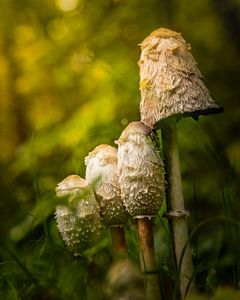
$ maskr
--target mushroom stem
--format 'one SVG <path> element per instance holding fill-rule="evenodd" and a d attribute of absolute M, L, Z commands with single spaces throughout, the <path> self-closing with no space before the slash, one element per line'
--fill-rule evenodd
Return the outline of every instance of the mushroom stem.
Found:
<path fill-rule="evenodd" d="M 147 217 L 139 218 L 137 221 L 138 225 L 138 232 L 140 252 L 140 258 L 141 268 L 144 273 L 145 271 L 146 279 L 146 291 L 148 300 L 161 300 L 161 295 L 158 276 L 156 273 L 156 264 L 154 247 L 154 243 L 152 225 L 152 220 Z"/>
<path fill-rule="evenodd" d="M 173 245 L 176 265 L 179 272 L 179 281 L 181 297 L 184 298 L 187 292 L 193 292 L 196 288 L 194 282 L 189 285 L 191 278 L 193 277 L 194 271 L 192 259 L 192 254 L 190 246 L 188 242 L 188 226 L 182 190 L 182 184 L 180 166 L 178 144 L 176 125 L 175 117 L 170 119 L 165 120 L 162 125 L 162 135 L 163 151 L 165 159 L 165 163 L 167 180 L 167 189 L 166 194 L 169 225 L 172 232 Z"/>
<path fill-rule="evenodd" d="M 112 239 L 113 253 L 115 257 L 120 256 L 126 257 L 128 256 L 126 244 L 124 228 L 120 226 L 111 226 L 110 229 Z"/>

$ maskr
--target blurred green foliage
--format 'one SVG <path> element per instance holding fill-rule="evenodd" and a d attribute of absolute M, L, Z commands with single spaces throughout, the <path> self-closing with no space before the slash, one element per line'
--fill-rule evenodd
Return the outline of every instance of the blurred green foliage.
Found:
<path fill-rule="evenodd" d="M 56 184 L 66 176 L 73 173 L 84 176 L 84 157 L 99 143 L 113 144 L 129 121 L 139 119 L 138 62 L 140 52 L 138 44 L 153 30 L 159 27 L 167 27 L 182 32 L 184 37 L 192 45 L 192 52 L 204 76 L 205 82 L 215 100 L 226 109 L 222 115 L 203 117 L 197 122 L 189 118 L 180 121 L 178 125 L 183 184 L 187 208 L 191 210 L 190 232 L 199 227 L 191 238 L 196 269 L 196 277 L 199 289 L 209 295 L 217 295 L 212 299 L 238 299 L 235 293 L 225 289 L 221 290 L 221 286 L 238 289 L 240 284 L 239 233 L 239 221 L 240 209 L 239 196 L 240 152 L 239 123 L 240 107 L 239 103 L 240 53 L 240 0 L 234 0 L 145 0 L 141 1 L 133 0 L 54 0 L 0 0 L 0 139 L 1 193 L 0 212 L 1 216 L 0 273 L 0 299 L 97 299 L 103 298 L 103 281 L 107 270 L 112 261 L 109 235 L 106 231 L 102 244 L 83 258 L 78 260 L 72 258 L 60 240 L 53 217 L 54 203 L 54 191 Z M 156 222 L 156 244 L 159 269 L 163 275 L 162 281 L 167 290 L 169 279 L 174 279 L 169 250 L 170 239 L 165 222 L 158 218 Z M 138 262 L 136 231 L 133 225 L 129 225 L 127 234 L 130 256 L 134 261 Z M 192 299 L 203 299 L 199 296 Z"/>

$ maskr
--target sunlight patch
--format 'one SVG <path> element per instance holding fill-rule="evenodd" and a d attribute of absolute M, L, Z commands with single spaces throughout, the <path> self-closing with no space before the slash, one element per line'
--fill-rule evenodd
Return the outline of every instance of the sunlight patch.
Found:
<path fill-rule="evenodd" d="M 67 12 L 70 11 L 74 10 L 78 7 L 79 3 L 79 0 L 55 0 L 56 6 L 60 9 Z"/>

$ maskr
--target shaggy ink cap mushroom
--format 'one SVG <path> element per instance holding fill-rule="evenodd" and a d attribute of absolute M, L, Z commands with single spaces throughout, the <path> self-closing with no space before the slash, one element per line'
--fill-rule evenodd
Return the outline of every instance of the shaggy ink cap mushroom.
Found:
<path fill-rule="evenodd" d="M 56 188 L 56 193 L 57 197 L 67 197 L 68 201 L 68 204 L 61 204 L 56 207 L 56 218 L 58 230 L 62 238 L 68 249 L 76 255 L 80 255 L 85 250 L 92 247 L 99 240 L 101 233 L 101 226 L 99 212 L 99 206 L 92 190 L 84 179 L 76 175 L 70 175 L 59 183 Z"/>
<path fill-rule="evenodd" d="M 131 122 L 123 131 L 120 137 L 116 142 L 118 145 L 118 158 L 119 178 L 122 198 L 127 210 L 131 216 L 136 218 L 149 217 L 154 217 L 157 213 L 164 197 L 164 171 L 163 162 L 157 145 L 158 141 L 156 134 L 147 126 L 141 122 Z"/>
<path fill-rule="evenodd" d="M 205 115 L 213 113 L 219 113 L 223 111 L 223 108 L 216 104 L 210 96 L 208 91 L 203 82 L 203 78 L 190 51 L 190 45 L 186 43 L 180 33 L 164 28 L 159 28 L 151 33 L 140 45 L 142 51 L 140 59 L 138 63 L 140 68 L 140 81 L 141 101 L 140 105 L 141 121 L 152 128 L 162 120 L 172 116 L 191 116 L 196 118 L 200 115 Z"/>
<path fill-rule="evenodd" d="M 119 183 L 119 177 L 117 165 L 117 151 L 114 147 L 105 144 L 101 144 L 96 147 L 93 151 L 91 151 L 85 159 L 86 171 L 86 179 L 89 184 L 96 182 L 95 193 L 98 200 L 100 204 L 101 215 L 106 226 L 118 226 L 126 224 L 128 219 L 128 215 L 125 207 L 122 200 L 121 195 Z"/>

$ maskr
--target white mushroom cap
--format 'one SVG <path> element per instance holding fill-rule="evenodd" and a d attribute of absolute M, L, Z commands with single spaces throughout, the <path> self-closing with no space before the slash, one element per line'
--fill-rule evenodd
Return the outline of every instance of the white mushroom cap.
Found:
<path fill-rule="evenodd" d="M 117 150 L 113 147 L 109 145 L 103 144 L 98 146 L 92 151 L 91 151 L 85 159 L 86 169 L 86 179 L 90 184 L 97 180 L 97 184 L 95 188 L 96 196 L 100 203 L 101 211 L 101 215 L 105 224 L 109 226 L 120 225 L 127 223 L 128 215 L 120 194 L 119 177 L 117 165 Z"/>
<path fill-rule="evenodd" d="M 93 246 L 99 240 L 101 233 L 101 227 L 99 211 L 99 206 L 96 200 L 93 192 L 84 179 L 76 175 L 70 175 L 58 184 L 56 188 L 57 197 L 68 197 L 69 205 L 60 205 L 56 206 L 56 214 L 57 226 L 60 234 L 68 249 L 76 255 L 80 255 L 85 250 Z M 72 202 L 74 206 L 70 205 Z"/>
<path fill-rule="evenodd" d="M 90 190 L 86 180 L 82 178 L 77 175 L 70 175 L 65 178 L 59 183 L 57 185 L 55 191 L 56 189 L 56 194 L 58 197 L 62 197 L 70 195 L 74 195 L 76 193 L 80 192 L 84 190 L 89 190 L 90 194 L 91 192 L 91 188 Z"/>
<path fill-rule="evenodd" d="M 140 81 L 141 101 L 140 105 L 141 117 L 141 121 L 152 128 L 160 121 L 170 116 L 177 115 L 188 116 L 186 115 L 197 116 L 201 114 L 217 113 L 222 111 L 222 108 L 214 102 L 209 93 L 202 80 L 202 76 L 190 51 L 190 45 L 185 42 L 180 33 L 165 28 L 161 28 L 154 31 L 140 44 L 142 52 L 139 62 L 140 72 Z"/>
<path fill-rule="evenodd" d="M 164 171 L 163 162 L 160 154 L 159 149 L 156 145 L 157 141 L 157 137 L 151 129 L 141 122 L 131 122 L 124 130 L 116 143 L 119 145 L 118 152 L 118 158 L 119 176 L 122 198 L 129 214 L 135 217 L 147 216 L 151 217 L 156 215 L 161 205 L 164 195 Z"/>

